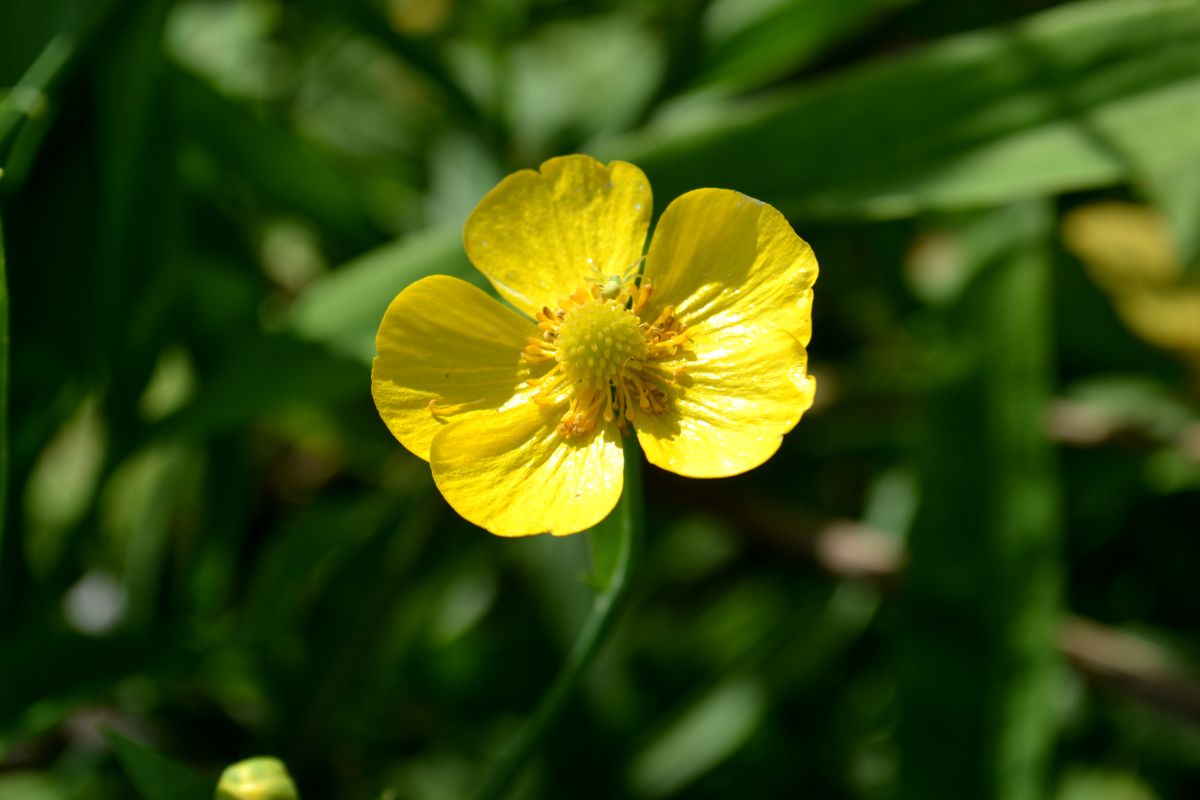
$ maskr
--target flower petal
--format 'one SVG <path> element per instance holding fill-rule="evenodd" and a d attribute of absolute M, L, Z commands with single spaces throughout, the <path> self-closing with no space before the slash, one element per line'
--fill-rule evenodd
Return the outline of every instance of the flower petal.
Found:
<path fill-rule="evenodd" d="M 674 200 L 660 218 L 647 258 L 645 276 L 655 291 L 642 317 L 653 319 L 664 306 L 674 304 L 676 318 L 688 329 L 701 325 L 713 327 L 748 325 L 761 329 L 784 329 L 806 346 L 811 336 L 811 289 L 819 271 L 812 250 L 794 231 L 780 212 L 766 204 L 730 190 L 700 188 Z"/>
<path fill-rule="evenodd" d="M 623 457 L 621 440 L 613 425 L 600 426 L 588 439 L 574 443 L 554 432 L 563 411 L 528 402 L 500 412 L 478 415 L 454 422 L 433 439 L 431 464 L 437 488 L 460 515 L 499 536 L 519 536 L 548 532 L 560 536 L 588 529 L 602 520 L 615 507 L 623 488 Z"/>
<path fill-rule="evenodd" d="M 762 331 L 732 327 L 719 330 L 692 341 L 690 358 L 685 361 L 687 373 L 668 389 L 672 410 L 662 415 L 640 414 L 635 421 L 639 441 L 650 463 L 683 476 L 700 478 L 733 476 L 761 465 L 779 449 L 783 435 L 792 429 L 812 403 L 816 383 L 806 372 L 806 352 L 800 341 L 784 330 Z"/>
<path fill-rule="evenodd" d="M 538 171 L 523 170 L 508 176 L 481 200 L 466 223 L 464 239 L 469 258 L 506 300 L 532 316 L 545 305 L 553 306 L 560 298 L 611 275 L 626 273 L 641 259 L 653 201 L 647 178 L 637 167 L 617 160 L 606 166 L 585 155 L 574 155 L 547 160 Z"/>
<path fill-rule="evenodd" d="M 387 309 L 376 338 L 377 355 L 372 364 L 372 394 L 382 419 L 399 442 L 420 458 L 429 460 L 431 440 L 447 423 L 498 409 L 529 389 L 521 385 L 529 370 L 520 357 L 528 336 L 538 335 L 536 325 L 503 305 L 479 289 L 459 279 L 437 275 L 418 280 L 397 295 Z M 441 411 L 436 415 L 430 406 L 432 400 Z"/>
<path fill-rule="evenodd" d="M 702 189 L 674 200 L 660 219 L 647 259 L 646 277 L 655 290 L 642 318 L 654 319 L 669 303 L 691 339 L 681 363 L 687 373 L 669 388 L 672 410 L 660 416 L 641 414 L 636 421 L 638 437 L 650 463 L 688 477 L 722 477 L 742 473 L 767 461 L 812 402 L 816 384 L 807 373 L 806 347 L 811 335 L 812 286 L 817 276 L 817 264 L 810 247 L 794 233 L 784 217 L 775 209 L 731 190 Z"/>

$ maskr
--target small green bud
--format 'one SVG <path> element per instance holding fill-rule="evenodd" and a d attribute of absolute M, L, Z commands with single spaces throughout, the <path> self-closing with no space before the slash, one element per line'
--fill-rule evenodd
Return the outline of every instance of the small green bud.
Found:
<path fill-rule="evenodd" d="M 255 757 L 234 764 L 225 769 L 218 783 L 215 800 L 299 800 L 298 792 L 282 761 L 272 757 Z"/>

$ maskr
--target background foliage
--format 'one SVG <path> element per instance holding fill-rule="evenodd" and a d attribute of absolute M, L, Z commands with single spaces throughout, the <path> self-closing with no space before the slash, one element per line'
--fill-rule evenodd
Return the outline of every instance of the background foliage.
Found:
<path fill-rule="evenodd" d="M 1200 4 L 1192 0 L 708 0 L 106 0 L 4 0 L 0 15 L 0 266 L 7 265 L 7 294 L 0 293 L 0 451 L 0 798 L 204 797 L 224 764 L 264 752 L 284 758 L 306 798 L 464 797 L 551 680 L 590 603 L 586 536 L 499 541 L 457 519 L 433 489 L 427 468 L 390 439 L 367 391 L 374 332 L 388 300 L 414 278 L 439 271 L 475 280 L 461 248 L 461 224 L 476 201 L 505 173 L 569 151 L 634 161 L 649 173 L 658 209 L 695 186 L 735 187 L 783 209 L 820 258 L 812 352 L 819 402 L 768 465 L 744 477 L 706 484 L 646 470 L 647 544 L 628 614 L 514 794 L 525 797 L 1035 798 L 1129 800 L 1200 797 L 1200 638 L 1200 382 L 1200 133 Z"/>

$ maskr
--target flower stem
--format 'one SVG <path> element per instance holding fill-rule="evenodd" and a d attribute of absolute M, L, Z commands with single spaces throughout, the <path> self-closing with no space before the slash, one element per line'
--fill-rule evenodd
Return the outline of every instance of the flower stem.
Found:
<path fill-rule="evenodd" d="M 5 547 L 4 542 L 7 528 L 6 524 L 7 520 L 8 442 L 8 392 L 9 370 L 9 323 L 6 269 L 2 220 L 0 220 L 0 575 L 3 575 Z M 4 598 L 0 594 L 0 607 Z"/>
<path fill-rule="evenodd" d="M 521 730 L 487 774 L 476 795 L 477 800 L 500 800 L 561 714 L 568 699 L 607 639 L 627 600 L 643 526 L 641 471 L 641 456 L 636 446 L 626 446 L 623 495 L 612 514 L 589 532 L 592 548 L 596 591 L 591 610 L 557 677 Z"/>

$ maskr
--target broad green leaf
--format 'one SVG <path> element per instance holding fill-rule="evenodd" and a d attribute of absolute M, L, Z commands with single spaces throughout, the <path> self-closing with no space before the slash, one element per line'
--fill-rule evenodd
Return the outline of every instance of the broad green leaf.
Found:
<path fill-rule="evenodd" d="M 896 217 L 934 208 L 989 205 L 1017 198 L 1114 183 L 1172 167 L 1200 156 L 1200 2 L 1193 0 L 1132 3 L 1121 0 L 1093 0 L 1052 9 L 1015 24 L 937 42 L 911 54 L 878 61 L 812 85 L 767 99 L 718 107 L 704 116 L 686 115 L 594 148 L 603 156 L 627 158 L 645 168 L 659 197 L 671 198 L 699 186 L 732 186 L 793 213 L 842 217 Z"/>
<path fill-rule="evenodd" d="M 107 737 L 124 769 L 145 800 L 212 800 L 217 782 L 205 777 L 133 740 L 110 732 Z"/>
<path fill-rule="evenodd" d="M 289 318 L 289 328 L 298 337 L 320 343 L 341 355 L 369 364 L 375 353 L 375 335 L 389 302 L 404 288 L 421 277 L 438 273 L 458 276 L 484 286 L 482 277 L 470 267 L 463 246 L 461 228 L 457 226 L 418 233 L 374 250 L 313 283 L 293 305 Z"/>
<path fill-rule="evenodd" d="M 993 140 L 947 160 L 934 169 L 908 168 L 858 187 L 834 188 L 800 207 L 802 212 L 831 216 L 899 217 L 925 210 L 985 206 L 1012 199 L 1087 188 L 1139 179 L 1144 170 L 1170 171 L 1200 154 L 1200 79 L 1193 79 L 1113 102 L 1095 110 L 1086 127 L 1070 119 L 1049 122 Z"/>
<path fill-rule="evenodd" d="M 833 43 L 887 9 L 905 4 L 908 0 L 768 0 L 764 2 L 748 2 L 744 0 L 719 0 L 706 10 L 704 23 L 707 48 L 694 85 L 741 89 L 763 84 L 804 66 Z"/>

